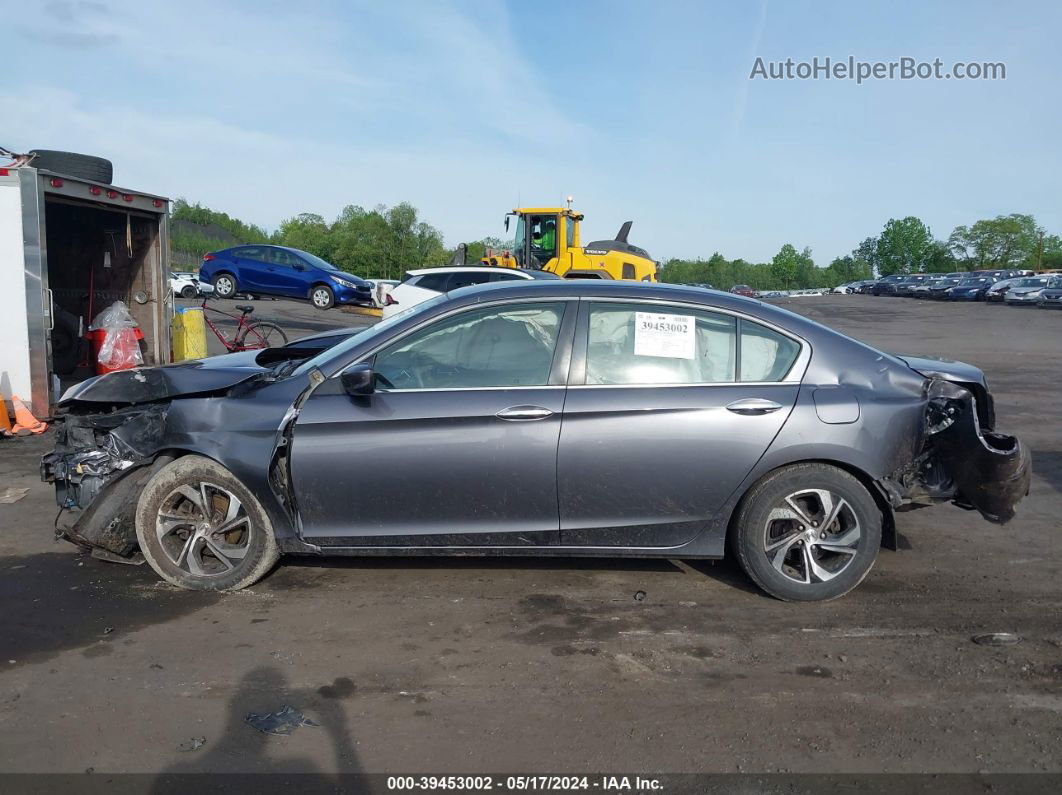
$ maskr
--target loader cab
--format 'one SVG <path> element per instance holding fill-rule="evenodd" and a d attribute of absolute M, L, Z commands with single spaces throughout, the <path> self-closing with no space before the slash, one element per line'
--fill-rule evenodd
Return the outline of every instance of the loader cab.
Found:
<path fill-rule="evenodd" d="M 506 216 L 506 225 L 508 229 L 511 218 L 515 217 L 516 225 L 513 243 L 513 252 L 517 267 L 546 270 L 556 272 L 559 263 L 568 257 L 568 251 L 579 246 L 578 224 L 580 215 L 557 209 L 549 209 L 516 211 Z"/>

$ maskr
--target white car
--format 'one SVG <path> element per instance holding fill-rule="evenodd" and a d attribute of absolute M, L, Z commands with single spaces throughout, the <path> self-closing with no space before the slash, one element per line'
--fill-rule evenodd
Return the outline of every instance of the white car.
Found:
<path fill-rule="evenodd" d="M 382 315 L 385 319 L 440 294 L 477 284 L 536 279 L 558 279 L 557 275 L 544 271 L 482 266 L 454 266 L 418 269 L 408 271 L 401 282 L 383 296 Z"/>
<path fill-rule="evenodd" d="M 174 295 L 187 299 L 192 299 L 200 296 L 207 297 L 213 294 L 214 290 L 213 286 L 199 281 L 195 274 L 188 272 L 171 272 L 170 277 L 171 288 Z"/>
<path fill-rule="evenodd" d="M 378 307 L 383 307 L 386 302 L 386 297 L 388 293 L 401 283 L 399 280 L 383 279 L 369 280 L 369 282 L 372 287 L 372 293 L 374 301 Z"/>

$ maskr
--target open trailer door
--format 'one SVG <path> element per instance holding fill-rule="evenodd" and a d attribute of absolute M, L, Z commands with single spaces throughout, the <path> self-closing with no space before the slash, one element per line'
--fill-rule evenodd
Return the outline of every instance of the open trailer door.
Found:
<path fill-rule="evenodd" d="M 48 416 L 66 388 L 95 374 L 95 355 L 84 334 L 96 315 L 115 301 L 125 302 L 144 336 L 142 349 L 145 365 L 166 364 L 170 359 L 170 321 L 173 309 L 169 280 L 168 247 L 168 199 L 50 172 L 25 167 L 17 170 L 20 203 L 24 300 L 17 312 L 27 345 L 24 366 L 17 367 L 20 382 L 9 389 L 31 401 L 31 410 L 38 416 Z"/>

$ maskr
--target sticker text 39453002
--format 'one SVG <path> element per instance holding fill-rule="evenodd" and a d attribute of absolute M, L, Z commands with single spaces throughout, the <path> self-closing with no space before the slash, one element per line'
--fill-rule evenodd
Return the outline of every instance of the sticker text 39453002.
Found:
<path fill-rule="evenodd" d="M 696 351 L 695 322 L 694 316 L 637 312 L 635 320 L 635 355 L 687 359 L 695 359 Z"/>

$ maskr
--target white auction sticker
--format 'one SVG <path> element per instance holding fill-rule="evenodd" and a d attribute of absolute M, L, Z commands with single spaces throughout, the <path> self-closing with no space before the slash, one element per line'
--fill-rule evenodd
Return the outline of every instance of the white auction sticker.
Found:
<path fill-rule="evenodd" d="M 687 359 L 693 359 L 696 355 L 695 318 L 690 316 L 636 312 L 635 355 Z"/>

